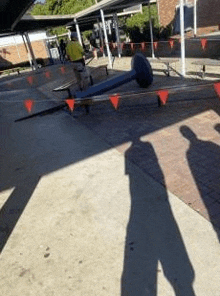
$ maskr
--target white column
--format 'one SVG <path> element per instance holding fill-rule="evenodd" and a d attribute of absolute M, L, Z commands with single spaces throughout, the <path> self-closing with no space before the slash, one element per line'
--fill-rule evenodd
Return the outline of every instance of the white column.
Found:
<path fill-rule="evenodd" d="M 197 32 L 197 0 L 194 0 L 194 35 L 196 38 Z"/>
<path fill-rule="evenodd" d="M 17 44 L 15 37 L 13 35 L 14 43 L 15 45 L 17 50 L 18 56 L 20 60 L 21 63 L 22 61 L 19 50 Z"/>
<path fill-rule="evenodd" d="M 106 30 L 105 20 L 103 11 L 101 8 L 100 12 L 102 20 L 104 33 L 106 46 L 109 60 L 109 66 L 112 70 L 112 56 L 110 51 L 108 42 L 108 38 Z"/>
<path fill-rule="evenodd" d="M 148 6 L 149 17 L 150 29 L 151 43 L 152 57 L 153 58 L 155 58 L 154 50 L 153 41 L 153 32 L 152 23 L 151 14 L 150 7 L 150 3 L 149 1 Z"/>
<path fill-rule="evenodd" d="M 24 33 L 27 43 L 28 52 L 30 55 L 30 57 L 34 67 L 34 70 L 37 70 L 38 68 L 38 67 L 34 54 L 31 44 L 28 33 L 26 32 Z"/>
<path fill-rule="evenodd" d="M 115 26 L 116 33 L 116 37 L 118 49 L 118 57 L 121 58 L 121 48 L 120 39 L 120 35 L 118 25 L 118 17 L 116 12 L 114 15 L 113 13 L 113 18 Z"/>
<path fill-rule="evenodd" d="M 78 23 L 76 19 L 74 20 L 75 22 L 76 30 L 77 32 L 78 40 L 81 45 L 82 46 L 83 46 L 82 41 L 81 35 Z"/>
<path fill-rule="evenodd" d="M 180 24 L 181 40 L 181 61 L 182 69 L 181 73 L 182 71 L 182 76 L 185 77 L 185 38 L 184 33 L 185 35 L 184 30 L 184 5 L 183 0 L 180 0 Z"/>
<path fill-rule="evenodd" d="M 104 43 L 102 31 L 99 20 L 97 17 L 97 21 L 99 32 L 100 38 L 103 48 L 103 57 L 105 57 L 104 47 Z"/>

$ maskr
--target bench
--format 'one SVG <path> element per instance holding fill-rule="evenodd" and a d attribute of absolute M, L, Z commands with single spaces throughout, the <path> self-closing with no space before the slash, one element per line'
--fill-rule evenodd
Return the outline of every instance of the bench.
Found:
<path fill-rule="evenodd" d="M 95 72 L 97 69 L 105 69 L 106 73 L 106 75 L 109 75 L 108 70 L 107 66 L 108 67 L 107 63 L 106 65 L 101 65 L 94 68 L 93 67 L 91 73 Z"/>
<path fill-rule="evenodd" d="M 155 59 L 149 59 L 151 63 L 152 62 L 161 63 L 166 65 L 167 68 L 164 70 L 162 71 L 166 74 L 165 75 L 169 77 L 170 76 L 170 72 L 172 71 L 176 73 L 180 76 L 182 75 L 170 66 L 173 65 L 171 64 L 178 62 L 179 60 L 179 59 L 163 58 L 157 58 Z"/>
<path fill-rule="evenodd" d="M 200 60 L 197 61 L 191 63 L 193 64 L 196 65 L 198 65 L 202 66 L 202 78 L 206 77 L 205 76 L 206 70 L 206 66 L 209 66 L 220 67 L 220 60 L 204 59 Z M 197 75 L 200 76 L 198 73 L 199 73 L 197 70 Z"/>
<path fill-rule="evenodd" d="M 74 85 L 75 83 L 76 85 L 76 81 L 74 80 L 72 80 L 68 82 L 63 85 L 60 86 L 52 90 L 55 92 L 63 91 L 67 91 L 70 98 L 71 96 L 70 87 Z M 91 73 L 89 77 L 90 77 L 90 81 L 91 85 L 95 84 L 93 83 L 93 79 L 91 74 L 97 71 L 97 69 L 105 69 L 106 73 L 106 75 L 110 74 L 108 72 L 107 65 L 100 65 L 102 66 L 98 66 L 94 68 L 93 67 Z"/>
<path fill-rule="evenodd" d="M 71 87 L 72 86 L 76 84 L 76 80 L 72 80 L 52 90 L 55 92 L 66 91 L 68 92 L 68 97 L 72 97 L 70 89 Z M 102 65 L 98 66 L 92 69 L 92 70 L 89 77 L 90 77 L 90 81 L 91 85 L 95 84 L 93 83 L 93 79 L 91 74 L 97 71 L 97 69 L 105 69 L 106 73 L 106 75 L 110 74 L 108 72 L 107 65 Z M 89 106 L 86 102 L 84 105 L 87 115 L 89 112 Z"/>
<path fill-rule="evenodd" d="M 68 92 L 68 96 L 71 97 L 70 87 L 74 85 L 75 83 L 76 85 L 76 81 L 75 80 L 71 80 L 73 81 L 70 81 L 52 90 L 55 92 L 66 91 Z"/>

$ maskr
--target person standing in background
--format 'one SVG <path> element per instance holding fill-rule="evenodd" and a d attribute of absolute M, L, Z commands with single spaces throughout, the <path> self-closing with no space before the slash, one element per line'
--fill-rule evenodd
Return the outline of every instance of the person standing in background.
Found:
<path fill-rule="evenodd" d="M 64 63 L 65 62 L 66 54 L 66 45 L 63 39 L 60 40 L 59 49 L 61 63 Z"/>
<path fill-rule="evenodd" d="M 67 44 L 66 48 L 66 52 L 67 58 L 71 61 L 73 65 L 73 69 L 76 77 L 79 88 L 81 91 L 87 89 L 89 84 L 88 81 L 88 75 L 86 69 L 84 57 L 84 50 L 83 48 L 78 41 L 77 33 L 75 32 L 71 32 L 71 41 Z"/>

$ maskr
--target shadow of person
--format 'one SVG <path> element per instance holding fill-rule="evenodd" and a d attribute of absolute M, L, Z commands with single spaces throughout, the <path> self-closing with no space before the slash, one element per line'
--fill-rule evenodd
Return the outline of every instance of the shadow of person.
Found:
<path fill-rule="evenodd" d="M 24 178 L 22 182 L 16 184 L 14 189 L 9 197 L 0 210 L 0 254 L 3 249 L 13 230 L 22 214 L 32 195 L 40 179 L 40 176 L 34 176 L 32 171 L 32 174 L 28 177 Z M 1 190 L 3 188 L 0 188 L 0 192 Z"/>
<path fill-rule="evenodd" d="M 158 160 L 153 147 L 149 142 L 142 142 L 138 139 L 135 139 L 130 147 L 125 154 L 125 160 L 126 172 L 129 176 L 131 200 L 131 206 L 129 222 L 127 228 L 126 240 L 124 258 L 124 266 L 121 281 L 121 296 L 127 296 L 145 295 L 147 296 L 157 296 L 157 286 L 158 262 L 160 261 L 165 276 L 175 292 L 175 295 L 182 296 L 191 296 L 195 295 L 192 285 L 194 278 L 194 271 L 190 261 L 179 230 L 174 218 L 169 202 L 166 189 L 144 174 L 137 166 L 145 160 L 148 167 L 153 163 L 158 172 L 158 178 L 160 178 L 160 183 L 164 184 L 164 177 L 159 165 Z"/>
<path fill-rule="evenodd" d="M 220 173 L 219 169 L 220 159 L 220 147 L 216 144 L 212 142 L 208 141 L 204 141 L 197 138 L 196 134 L 187 126 L 181 126 L 180 129 L 181 134 L 189 141 L 190 145 L 186 153 L 187 158 L 189 167 L 198 189 L 201 197 L 208 212 L 211 223 L 219 228 L 220 224 L 220 219 L 217 218 L 220 216 L 220 205 L 219 201 L 220 191 Z M 215 229 L 219 239 L 220 241 L 219 231 L 218 229 Z M 218 131 L 218 126 L 216 128 Z"/>
<path fill-rule="evenodd" d="M 217 132 L 220 133 L 220 124 L 216 124 L 215 127 L 214 127 Z"/>

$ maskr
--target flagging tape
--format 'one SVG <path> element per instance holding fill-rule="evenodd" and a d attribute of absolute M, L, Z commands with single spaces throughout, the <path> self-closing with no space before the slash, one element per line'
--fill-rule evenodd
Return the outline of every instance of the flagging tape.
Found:
<path fill-rule="evenodd" d="M 46 71 L 45 74 L 46 79 L 47 78 L 51 78 L 51 74 L 50 71 Z"/>
<path fill-rule="evenodd" d="M 174 46 L 174 40 L 170 39 L 172 40 L 169 40 L 169 44 L 172 50 Z"/>
<path fill-rule="evenodd" d="M 157 50 L 158 46 L 158 42 L 156 41 L 157 42 L 153 42 L 154 49 Z"/>
<path fill-rule="evenodd" d="M 63 65 L 60 69 L 62 74 L 63 74 L 67 71 L 65 71 L 65 67 Z"/>
<path fill-rule="evenodd" d="M 150 42 L 141 42 L 137 43 L 131 42 L 124 42 L 119 44 L 120 45 L 122 51 L 124 49 L 127 44 L 128 47 L 129 45 L 132 52 L 133 52 L 137 49 L 139 49 L 139 45 L 142 51 L 145 51 L 147 47 L 148 46 L 152 43 Z M 177 43 L 181 43 L 181 38 L 177 38 L 179 39 L 172 39 L 160 41 L 154 41 L 153 44 L 155 50 L 158 50 L 159 43 L 161 49 L 163 44 L 168 44 L 171 49 L 173 49 L 176 42 Z M 208 40 L 205 38 L 200 38 L 192 41 L 196 41 L 199 40 L 202 50 L 205 51 L 207 47 L 208 43 Z M 116 43 L 114 43 L 110 42 L 109 45 L 110 49 L 117 48 Z M 212 39 L 212 41 L 215 40 L 215 41 L 219 39 Z M 100 51 L 103 52 L 103 51 L 100 47 Z"/>
<path fill-rule="evenodd" d="M 220 82 L 214 84 L 214 89 L 219 98 L 220 98 Z"/>
<path fill-rule="evenodd" d="M 120 100 L 120 99 L 140 97 L 140 95 L 154 95 L 156 94 L 159 99 L 161 103 L 161 105 L 165 105 L 167 102 L 170 94 L 172 94 L 176 93 L 180 91 L 199 91 L 205 88 L 209 87 L 213 87 L 218 97 L 220 98 L 220 82 L 215 82 L 217 83 L 212 83 L 200 84 L 185 86 L 178 86 L 170 88 L 150 91 L 146 91 L 130 92 L 126 92 L 119 94 L 102 95 L 90 98 L 91 103 L 93 101 L 102 102 L 108 100 L 109 100 L 115 109 L 117 110 L 119 106 Z M 75 100 L 74 98 L 69 98 L 64 101 L 72 112 L 74 111 L 75 104 L 83 105 L 88 99 L 89 98 Z M 23 103 L 25 108 L 30 114 L 32 111 L 33 107 L 36 102 L 32 99 L 27 99 L 23 101 Z M 50 98 L 47 100 L 42 101 L 46 102 L 46 101 L 51 102 Z M 63 106 L 63 101 L 60 101 L 60 102 L 64 108 L 65 104 Z M 43 103 L 40 100 L 38 103 Z M 58 109 L 62 109 L 61 107 L 59 108 L 58 106 Z"/>
<path fill-rule="evenodd" d="M 32 85 L 34 81 L 34 77 L 33 76 L 29 76 L 28 75 L 27 80 L 30 85 Z"/>
<path fill-rule="evenodd" d="M 26 109 L 28 112 L 29 113 L 31 113 L 34 103 L 34 100 L 30 99 L 28 99 L 24 101 L 24 105 Z"/>
<path fill-rule="evenodd" d="M 165 105 L 167 102 L 169 95 L 169 94 L 168 90 L 160 90 L 156 92 L 162 105 Z"/>
<path fill-rule="evenodd" d="M 120 96 L 119 94 L 114 94 L 116 95 L 109 95 L 109 99 L 113 106 L 116 110 L 118 109 Z"/>
<path fill-rule="evenodd" d="M 73 112 L 75 103 L 75 99 L 71 98 L 67 99 L 65 101 L 67 104 L 71 112 Z"/>
<path fill-rule="evenodd" d="M 207 39 L 206 38 L 202 38 L 201 41 L 201 45 L 203 50 L 205 50 L 207 45 Z"/>

